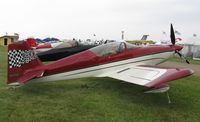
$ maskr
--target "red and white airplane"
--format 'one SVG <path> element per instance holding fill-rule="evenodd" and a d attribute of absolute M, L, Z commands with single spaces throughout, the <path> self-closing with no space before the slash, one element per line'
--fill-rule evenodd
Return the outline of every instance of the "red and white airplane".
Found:
<path fill-rule="evenodd" d="M 87 77 L 109 77 L 131 83 L 140 85 L 149 88 L 149 92 L 157 93 L 158 92 L 164 92 L 169 89 L 168 82 L 191 75 L 193 71 L 189 69 L 169 68 L 164 68 L 156 66 L 158 64 L 164 61 L 169 58 L 172 54 L 177 53 L 182 57 L 182 56 L 179 52 L 182 48 L 181 46 L 175 45 L 175 37 L 173 27 L 171 24 L 171 39 L 172 43 L 171 45 L 149 46 L 144 47 L 136 46 L 130 44 L 125 42 L 116 42 L 105 44 L 98 46 L 77 54 L 70 56 L 49 64 L 44 65 L 37 57 L 34 52 L 25 41 L 19 42 L 14 43 L 9 45 L 8 56 L 8 85 L 14 86 L 18 85 L 22 85 L 28 82 L 42 82 L 49 81 L 64 80 Z"/>
<path fill-rule="evenodd" d="M 47 51 L 52 49 L 62 44 L 63 42 L 49 43 L 38 44 L 36 40 L 33 38 L 29 38 L 27 39 L 26 40 L 26 41 L 30 46 L 31 47 L 36 50 L 34 51 L 37 53 L 38 53 Z"/>

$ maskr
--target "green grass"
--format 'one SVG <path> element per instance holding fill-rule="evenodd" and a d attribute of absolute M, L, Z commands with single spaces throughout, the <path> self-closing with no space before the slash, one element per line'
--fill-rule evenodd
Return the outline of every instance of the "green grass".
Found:
<path fill-rule="evenodd" d="M 0 46 L 0 82 L 1 80 L 0 85 L 5 85 L 5 81 L 7 80 L 7 47 L 3 46 Z"/>
<path fill-rule="evenodd" d="M 175 56 L 171 56 L 168 60 L 170 61 L 179 62 L 183 62 L 185 61 L 178 56 L 174 55 Z M 194 60 L 191 58 L 187 58 L 187 59 L 191 64 L 195 64 L 200 65 L 200 61 L 198 60 Z"/>
<path fill-rule="evenodd" d="M 0 69 L 1 73 L 0 90 L 0 122 L 8 121 L 15 122 L 36 122 L 60 122 L 65 121 L 74 122 L 97 122 L 95 121 L 101 122 L 105 121 L 112 122 L 124 122 L 126 121 L 131 122 L 135 121 L 150 122 L 159 122 L 163 121 L 176 122 L 178 121 L 183 122 L 200 122 L 200 77 L 192 76 L 179 80 L 171 82 L 171 89 L 169 92 L 172 103 L 168 105 L 166 94 L 144 94 L 143 92 L 144 88 L 139 86 L 123 82 L 109 78 L 88 78 L 48 83 L 30 84 L 14 89 L 9 89 L 5 83 L 6 77 L 6 60 L 5 53 L 6 49 L 0 48 L 1 53 L 0 58 L 1 58 Z"/>

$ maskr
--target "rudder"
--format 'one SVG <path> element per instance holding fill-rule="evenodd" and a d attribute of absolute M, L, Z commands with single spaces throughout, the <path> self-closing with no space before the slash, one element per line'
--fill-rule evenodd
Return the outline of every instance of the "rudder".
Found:
<path fill-rule="evenodd" d="M 18 84 L 20 83 L 19 79 L 26 74 L 25 73 L 26 71 L 30 69 L 30 70 L 37 67 L 42 65 L 42 63 L 38 58 L 34 51 L 27 42 L 23 41 L 19 41 L 9 45 L 8 48 L 8 77 L 7 84 Z"/>

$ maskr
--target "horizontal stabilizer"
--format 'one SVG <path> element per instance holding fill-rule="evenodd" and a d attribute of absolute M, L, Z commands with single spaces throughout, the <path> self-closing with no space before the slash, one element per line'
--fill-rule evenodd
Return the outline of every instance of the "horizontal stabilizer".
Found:
<path fill-rule="evenodd" d="M 44 72 L 45 71 L 39 70 L 37 71 L 30 71 L 26 73 L 21 77 L 17 80 L 20 84 L 23 84 L 34 78 L 38 78 L 43 76 Z"/>

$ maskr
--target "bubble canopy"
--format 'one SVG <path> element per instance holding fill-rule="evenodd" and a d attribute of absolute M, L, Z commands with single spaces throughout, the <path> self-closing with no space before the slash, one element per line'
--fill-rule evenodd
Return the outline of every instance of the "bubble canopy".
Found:
<path fill-rule="evenodd" d="M 126 42 L 111 42 L 113 43 L 104 44 L 90 49 L 90 51 L 91 51 L 95 54 L 100 57 L 103 56 L 105 56 L 119 53 L 124 52 L 126 50 L 132 49 L 138 47 L 136 46 Z"/>

